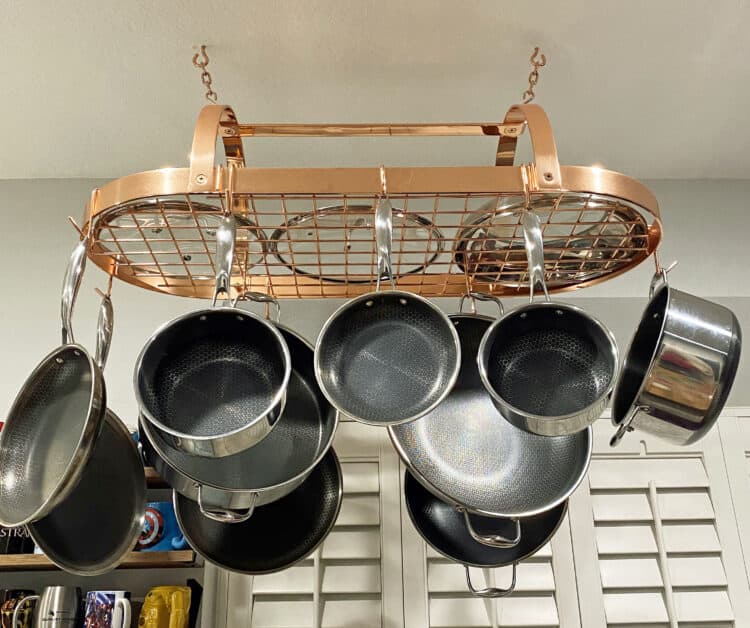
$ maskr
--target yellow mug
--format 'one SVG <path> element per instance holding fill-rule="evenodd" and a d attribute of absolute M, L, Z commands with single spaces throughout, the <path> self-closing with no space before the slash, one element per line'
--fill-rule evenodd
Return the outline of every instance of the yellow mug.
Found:
<path fill-rule="evenodd" d="M 151 589 L 146 596 L 138 621 L 139 628 L 188 628 L 191 599 L 191 588 L 184 586 L 159 586 Z"/>

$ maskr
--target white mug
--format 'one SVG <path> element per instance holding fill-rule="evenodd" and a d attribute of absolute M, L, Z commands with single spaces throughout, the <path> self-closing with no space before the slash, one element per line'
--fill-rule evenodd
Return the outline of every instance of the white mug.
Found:
<path fill-rule="evenodd" d="M 85 617 L 84 628 L 131 628 L 131 608 L 128 591 L 89 591 L 86 596 Z"/>

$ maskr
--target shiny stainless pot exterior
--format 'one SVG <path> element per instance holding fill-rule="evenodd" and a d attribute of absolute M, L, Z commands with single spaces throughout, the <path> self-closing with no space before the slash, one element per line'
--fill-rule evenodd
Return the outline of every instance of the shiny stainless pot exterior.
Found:
<path fill-rule="evenodd" d="M 613 401 L 613 424 L 620 426 L 612 444 L 616 444 L 625 432 L 638 429 L 678 445 L 688 445 L 702 438 L 714 424 L 727 399 L 738 367 L 741 347 L 741 330 L 738 320 L 728 308 L 662 284 L 653 296 L 630 345 Z M 649 334 L 648 326 L 655 329 Z M 655 336 L 656 344 L 649 339 Z"/>
<path fill-rule="evenodd" d="M 158 451 L 149 432 L 150 428 L 142 416 L 139 423 L 140 441 L 145 459 L 149 465 L 153 466 L 161 478 L 174 489 L 187 498 L 200 503 L 213 510 L 236 511 L 251 510 L 256 507 L 268 504 L 284 497 L 304 482 L 312 468 L 306 473 L 281 484 L 266 488 L 251 490 L 228 489 L 200 483 L 188 475 L 176 469 L 165 460 L 164 454 Z"/>

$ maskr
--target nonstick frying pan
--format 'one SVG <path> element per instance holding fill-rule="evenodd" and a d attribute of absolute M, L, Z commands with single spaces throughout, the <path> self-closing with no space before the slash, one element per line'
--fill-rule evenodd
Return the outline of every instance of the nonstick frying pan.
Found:
<path fill-rule="evenodd" d="M 428 545 L 447 558 L 463 564 L 465 568 L 467 585 L 472 594 L 479 597 L 502 597 L 510 594 L 516 586 L 516 564 L 534 554 L 545 545 L 558 529 L 567 511 L 567 500 L 545 512 L 521 520 L 521 541 L 513 547 L 500 548 L 490 547 L 478 542 L 469 534 L 462 515 L 453 506 L 440 500 L 422 485 L 407 470 L 404 482 L 405 501 L 412 523 Z M 512 582 L 508 589 L 491 588 L 477 589 L 472 585 L 469 567 L 497 568 L 513 564 Z M 514 527 L 513 521 L 473 517 L 475 527 L 486 527 L 501 536 L 511 535 Z"/>
<path fill-rule="evenodd" d="M 106 390 L 100 366 L 82 345 L 75 343 L 71 319 L 86 261 L 88 239 L 82 239 L 74 249 L 64 277 L 61 306 L 62 328 L 62 345 L 46 356 L 31 374 L 18 394 L 5 420 L 4 428 L 0 434 L 0 525 L 16 527 L 44 517 L 71 492 L 78 482 L 101 429 L 106 407 Z"/>
<path fill-rule="evenodd" d="M 241 523 L 220 523 L 205 517 L 197 503 L 173 491 L 173 501 L 178 521 L 187 541 L 205 560 L 230 571 L 253 575 L 273 573 L 289 568 L 312 553 L 327 536 L 337 519 L 341 504 L 343 491 L 341 469 L 335 451 L 331 449 L 302 484 L 282 499 L 258 508 L 250 519 Z"/>

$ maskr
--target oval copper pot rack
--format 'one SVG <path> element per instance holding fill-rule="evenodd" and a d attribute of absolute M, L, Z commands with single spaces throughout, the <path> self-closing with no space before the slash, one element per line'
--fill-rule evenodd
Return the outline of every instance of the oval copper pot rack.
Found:
<path fill-rule="evenodd" d="M 268 293 L 280 298 L 352 297 L 372 290 L 376 277 L 376 256 L 372 220 L 366 214 L 382 192 L 380 168 L 246 168 L 241 138 L 267 136 L 498 136 L 495 165 L 480 167 L 387 167 L 388 194 L 403 216 L 393 230 L 394 266 L 398 287 L 429 297 L 461 295 L 468 287 L 498 295 L 528 294 L 523 235 L 519 227 L 519 210 L 527 199 L 543 222 L 547 281 L 551 291 L 571 290 L 601 282 L 628 271 L 656 251 L 662 235 L 658 204 L 653 194 L 637 180 L 598 167 L 560 166 L 550 123 L 543 109 L 534 103 L 511 106 L 502 123 L 358 124 L 239 124 L 230 107 L 209 104 L 200 113 L 194 135 L 189 167 L 154 170 L 119 178 L 96 190 L 85 210 L 84 229 L 91 229 L 90 259 L 109 273 L 136 286 L 174 295 L 207 298 L 213 294 L 214 258 L 214 230 L 227 198 L 233 198 L 232 210 L 239 219 L 236 261 L 232 279 L 233 289 Z M 527 130 L 533 146 L 534 164 L 514 166 L 517 138 Z M 225 156 L 223 165 L 216 161 L 216 140 L 221 139 Z M 341 215 L 332 220 L 331 206 Z"/>

